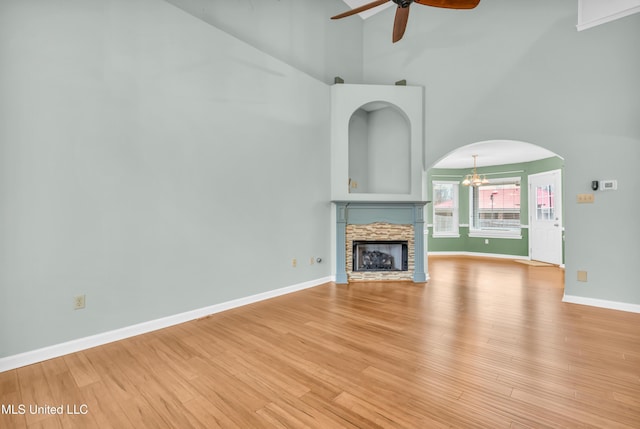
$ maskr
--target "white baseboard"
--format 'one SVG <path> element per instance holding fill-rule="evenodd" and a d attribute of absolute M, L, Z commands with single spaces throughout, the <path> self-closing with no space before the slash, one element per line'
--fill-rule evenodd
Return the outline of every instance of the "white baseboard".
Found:
<path fill-rule="evenodd" d="M 333 281 L 332 276 L 321 278 L 237 299 L 190 311 L 145 322 L 130 326 L 58 344 L 7 357 L 0 358 L 0 372 L 2 372 L 84 350 L 105 344 L 179 324 L 231 309 L 298 291 L 317 286 Z"/>
<path fill-rule="evenodd" d="M 488 253 L 482 253 L 463 251 L 432 251 L 428 252 L 428 256 L 468 256 L 485 257 L 505 259 L 524 259 L 528 260 L 531 259 L 527 256 L 513 255 L 500 254 Z"/>
<path fill-rule="evenodd" d="M 584 305 L 597 307 L 616 310 L 636 313 L 640 313 L 640 304 L 635 304 L 605 300 L 578 296 L 568 295 L 564 294 L 562 302 Z"/>

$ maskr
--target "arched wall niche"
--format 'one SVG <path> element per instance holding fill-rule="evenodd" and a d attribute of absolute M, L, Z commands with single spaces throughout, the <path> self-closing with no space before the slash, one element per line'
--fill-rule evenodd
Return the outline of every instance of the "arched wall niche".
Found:
<path fill-rule="evenodd" d="M 333 201 L 419 201 L 423 199 L 423 88 L 410 86 L 360 85 L 339 84 L 332 87 L 332 133 L 331 138 L 332 192 L 331 197 Z"/>
<path fill-rule="evenodd" d="M 410 123 L 408 117 L 397 105 L 384 101 L 373 101 L 363 105 L 354 111 L 349 121 L 348 160 L 350 194 L 409 194 L 411 189 L 410 177 L 411 165 L 411 146 Z"/>

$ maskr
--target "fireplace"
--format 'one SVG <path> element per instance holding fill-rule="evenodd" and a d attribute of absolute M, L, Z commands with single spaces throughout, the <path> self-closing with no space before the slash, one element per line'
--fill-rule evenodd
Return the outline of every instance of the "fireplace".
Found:
<path fill-rule="evenodd" d="M 335 255 L 336 283 L 345 284 L 351 281 L 402 281 L 425 282 L 428 278 L 425 271 L 424 226 L 424 206 L 426 202 L 421 201 L 411 202 L 378 202 L 334 201 L 336 208 L 336 251 Z"/>
<path fill-rule="evenodd" d="M 408 271 L 408 241 L 353 241 L 353 271 Z"/>

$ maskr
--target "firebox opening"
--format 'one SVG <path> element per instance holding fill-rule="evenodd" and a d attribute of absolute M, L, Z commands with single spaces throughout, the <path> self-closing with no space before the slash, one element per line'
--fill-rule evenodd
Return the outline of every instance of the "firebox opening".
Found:
<path fill-rule="evenodd" d="M 353 241 L 353 271 L 408 271 L 408 241 Z"/>

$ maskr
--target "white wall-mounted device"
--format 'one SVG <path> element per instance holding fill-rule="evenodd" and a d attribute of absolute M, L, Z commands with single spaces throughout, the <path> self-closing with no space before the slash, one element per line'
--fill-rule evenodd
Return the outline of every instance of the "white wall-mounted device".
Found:
<path fill-rule="evenodd" d="M 600 184 L 599 189 L 603 191 L 606 190 L 617 190 L 617 180 L 601 180 L 599 186 Z"/>

